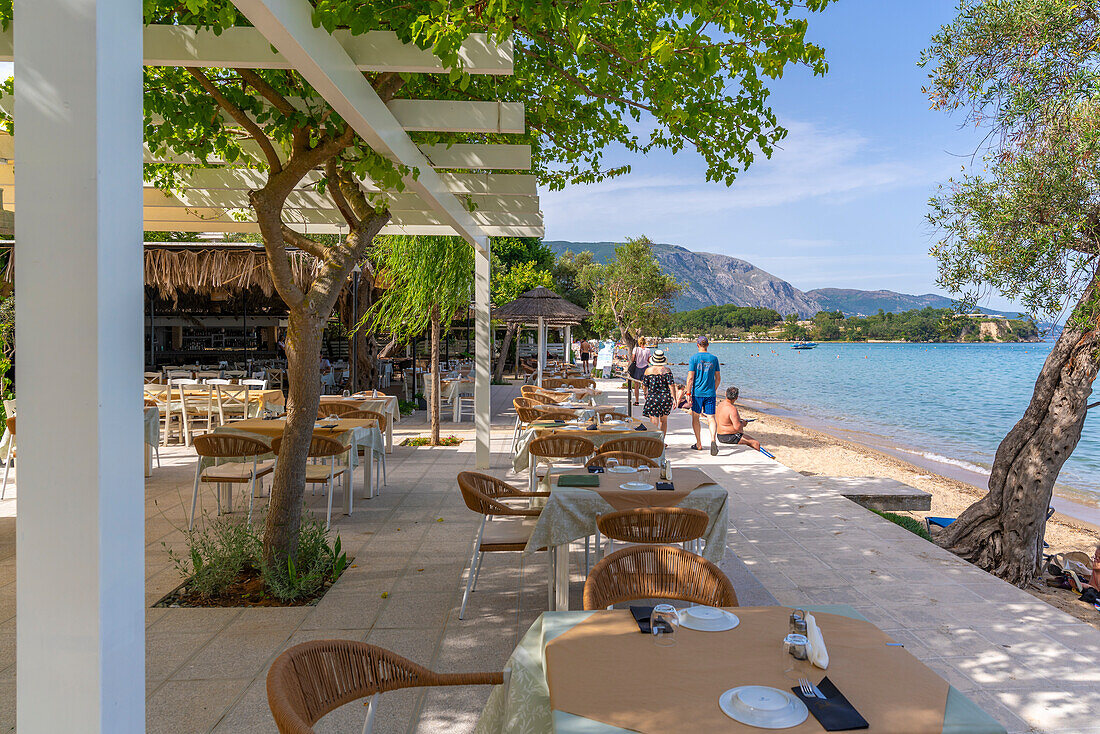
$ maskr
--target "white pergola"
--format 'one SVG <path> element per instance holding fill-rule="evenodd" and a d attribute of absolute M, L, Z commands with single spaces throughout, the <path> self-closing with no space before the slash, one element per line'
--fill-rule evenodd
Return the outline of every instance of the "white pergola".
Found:
<path fill-rule="evenodd" d="M 490 359 L 489 236 L 542 236 L 542 222 L 533 175 L 513 173 L 531 168 L 531 150 L 525 145 L 416 146 L 408 132 L 523 133 L 523 103 L 498 101 L 401 100 L 383 104 L 362 72 L 447 73 L 438 58 L 381 30 L 357 36 L 313 27 L 308 0 L 233 0 L 254 27 L 230 29 L 219 35 L 178 26 L 142 27 L 142 0 L 15 0 L 13 30 L 0 34 L 0 61 L 15 61 L 16 97 L 0 102 L 16 119 L 17 137 L 0 136 L 0 189 L 6 206 L 19 205 L 16 274 L 20 297 L 17 318 L 20 490 L 17 530 L 18 729 L 25 733 L 69 731 L 144 732 L 144 492 L 141 407 L 133 390 L 141 383 L 143 310 L 142 230 L 225 232 L 257 231 L 246 197 L 264 178 L 249 162 L 203 170 L 182 190 L 167 195 L 142 179 L 142 65 L 183 65 L 221 68 L 296 69 L 371 147 L 414 171 L 402 193 L 381 192 L 372 181 L 360 181 L 365 191 L 387 196 L 394 217 L 383 233 L 460 235 L 476 248 L 476 465 L 488 468 Z M 312 190 L 313 175 L 288 200 L 285 216 L 289 226 L 310 234 L 347 230 L 332 204 Z M 483 36 L 471 36 L 459 53 L 468 73 L 502 75 L 512 73 L 512 43 L 495 45 Z M 158 159 L 185 162 L 181 154 Z"/>

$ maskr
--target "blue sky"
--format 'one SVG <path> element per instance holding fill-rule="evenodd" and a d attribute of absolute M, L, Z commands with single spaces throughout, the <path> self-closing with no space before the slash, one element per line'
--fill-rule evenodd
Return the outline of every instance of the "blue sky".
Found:
<path fill-rule="evenodd" d="M 810 18 L 810 38 L 825 48 L 831 71 L 823 78 L 797 68 L 771 85 L 773 107 L 790 134 L 770 160 L 761 159 L 730 187 L 706 183 L 704 162 L 692 151 L 643 157 L 620 154 L 634 166 L 630 175 L 612 181 L 555 192 L 540 192 L 547 239 L 585 241 L 615 240 L 644 233 L 654 240 L 743 258 L 802 289 L 833 287 L 893 290 L 910 293 L 938 292 L 935 261 L 927 254 L 934 237 L 924 218 L 935 184 L 957 173 L 979 140 L 974 130 L 959 130 L 959 120 L 931 110 L 921 90 L 928 73 L 915 66 L 933 34 L 956 15 L 954 0 L 842 0 Z M 1003 299 L 991 298 L 987 306 L 1010 307 Z"/>

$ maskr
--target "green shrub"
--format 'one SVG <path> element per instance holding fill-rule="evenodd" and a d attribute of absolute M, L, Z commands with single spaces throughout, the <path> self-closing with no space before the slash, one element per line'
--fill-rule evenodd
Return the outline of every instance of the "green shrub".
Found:
<path fill-rule="evenodd" d="M 889 512 L 883 512 L 876 510 L 871 510 L 876 514 L 927 540 L 931 540 L 924 523 L 914 518 L 907 516 Z"/>
<path fill-rule="evenodd" d="M 399 399 L 398 403 L 400 412 L 402 416 L 412 415 L 416 408 L 416 404 L 412 402 Z"/>
<path fill-rule="evenodd" d="M 302 519 L 297 558 L 281 569 L 262 564 L 262 523 L 256 525 L 227 517 L 205 522 L 186 533 L 187 553 L 181 554 L 162 544 L 175 568 L 187 582 L 188 593 L 204 598 L 215 598 L 226 594 L 243 573 L 250 572 L 260 575 L 267 591 L 284 603 L 315 595 L 328 583 L 334 582 L 348 566 L 347 556 L 342 550 L 339 535 L 333 541 L 322 523 L 308 517 Z"/>

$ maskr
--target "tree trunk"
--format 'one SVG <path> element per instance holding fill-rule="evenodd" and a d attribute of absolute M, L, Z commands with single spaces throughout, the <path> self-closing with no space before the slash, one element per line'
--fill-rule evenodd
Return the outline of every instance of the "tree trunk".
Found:
<path fill-rule="evenodd" d="M 968 508 L 936 538 L 937 542 L 961 557 L 1013 584 L 1025 588 L 1039 573 L 1046 514 L 1055 482 L 1063 465 L 1078 443 L 1085 418 L 1087 402 L 1100 362 L 1100 338 L 1090 304 L 1096 296 L 1096 275 L 1075 313 L 1091 315 L 1067 323 L 1038 376 L 1030 403 L 1023 416 L 998 447 L 986 495 Z"/>
<path fill-rule="evenodd" d="M 440 344 L 441 316 L 438 308 L 434 308 L 431 319 L 431 347 L 430 364 L 432 388 L 431 392 L 430 415 L 431 445 L 438 446 L 440 442 L 440 433 L 441 387 L 439 358 L 440 354 Z"/>
<path fill-rule="evenodd" d="M 516 325 L 513 323 L 508 323 L 506 327 L 506 331 L 502 341 L 501 349 L 494 372 L 494 379 L 498 382 L 502 381 L 504 373 L 506 367 L 506 363 L 516 331 Z"/>
<path fill-rule="evenodd" d="M 295 558 L 302 511 L 307 457 L 319 406 L 320 382 L 319 357 L 325 320 L 304 308 L 291 308 L 286 343 L 288 366 L 288 393 L 286 426 L 275 472 L 265 524 L 263 558 L 266 564 L 285 563 L 284 557 Z"/>

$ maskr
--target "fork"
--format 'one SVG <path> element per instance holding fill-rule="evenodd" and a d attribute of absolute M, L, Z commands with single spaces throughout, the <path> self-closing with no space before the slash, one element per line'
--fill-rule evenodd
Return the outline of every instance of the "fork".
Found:
<path fill-rule="evenodd" d="M 802 694 L 807 697 L 812 697 L 822 699 L 826 697 L 806 678 L 799 678 L 798 681 Z"/>

